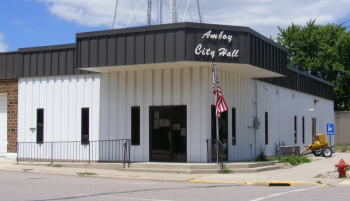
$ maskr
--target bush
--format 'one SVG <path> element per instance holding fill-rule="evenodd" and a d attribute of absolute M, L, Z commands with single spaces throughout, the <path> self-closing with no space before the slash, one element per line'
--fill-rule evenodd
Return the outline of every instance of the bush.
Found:
<path fill-rule="evenodd" d="M 265 151 L 261 151 L 261 152 L 257 158 L 256 157 L 256 161 L 268 161 L 268 160 L 264 152 Z"/>
<path fill-rule="evenodd" d="M 304 156 L 298 156 L 290 157 L 292 156 L 288 156 L 286 157 L 282 157 L 276 158 L 280 163 L 284 163 L 288 162 L 289 163 L 293 166 L 295 166 L 303 163 L 307 163 L 311 162 L 311 160 Z"/>

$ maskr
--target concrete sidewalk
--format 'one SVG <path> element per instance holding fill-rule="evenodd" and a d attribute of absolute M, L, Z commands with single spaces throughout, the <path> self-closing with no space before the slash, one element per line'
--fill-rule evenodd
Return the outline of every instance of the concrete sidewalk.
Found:
<path fill-rule="evenodd" d="M 324 176 L 331 175 L 335 176 L 337 173 L 334 165 L 338 163 L 340 159 L 344 159 L 346 163 L 350 163 L 350 152 L 346 153 L 334 153 L 331 158 L 317 157 L 313 157 L 310 155 L 312 162 L 296 166 L 289 169 L 282 169 L 253 173 L 246 173 L 224 174 L 215 173 L 211 174 L 186 174 L 164 173 L 136 172 L 130 172 L 115 170 L 109 170 L 101 168 L 92 168 L 87 164 L 75 165 L 71 164 L 73 167 L 55 167 L 55 164 L 51 165 L 46 162 L 21 162 L 18 164 L 12 160 L 0 157 L 0 171 L 11 171 L 28 172 L 75 176 L 79 176 L 79 173 L 90 173 L 89 177 L 104 178 L 126 179 L 139 180 L 167 181 L 186 182 L 213 183 L 217 183 L 243 185 L 288 185 L 292 186 L 309 185 L 350 185 L 350 179 L 346 178 L 341 179 L 335 178 L 323 178 Z"/>

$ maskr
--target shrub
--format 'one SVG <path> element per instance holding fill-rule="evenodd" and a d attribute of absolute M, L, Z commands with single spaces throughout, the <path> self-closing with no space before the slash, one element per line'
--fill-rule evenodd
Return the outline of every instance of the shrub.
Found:
<path fill-rule="evenodd" d="M 293 167 L 294 166 L 304 163 L 308 163 L 312 161 L 311 160 L 304 156 L 298 156 L 290 157 L 292 156 L 289 156 L 285 157 L 280 157 L 276 159 L 281 163 L 286 163 L 286 162 L 290 163 Z"/>
<path fill-rule="evenodd" d="M 261 151 L 259 155 L 256 159 L 256 161 L 268 161 L 268 160 L 264 152 L 265 151 Z"/>

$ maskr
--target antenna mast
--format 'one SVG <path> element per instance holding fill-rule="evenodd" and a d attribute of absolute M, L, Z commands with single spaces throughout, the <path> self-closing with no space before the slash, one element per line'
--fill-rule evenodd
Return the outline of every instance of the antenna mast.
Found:
<path fill-rule="evenodd" d="M 157 20 L 158 24 L 162 24 L 162 0 L 158 0 L 158 5 L 157 10 L 158 8 L 157 13 Z"/>
<path fill-rule="evenodd" d="M 177 0 L 170 0 L 171 8 L 171 12 L 172 14 L 171 19 L 171 23 L 177 23 Z"/>
<path fill-rule="evenodd" d="M 201 9 L 201 5 L 200 0 L 197 0 L 197 4 L 199 16 L 200 23 L 204 23 L 204 20 L 202 16 Z"/>
<path fill-rule="evenodd" d="M 147 12 L 147 25 L 150 26 L 151 24 L 151 8 L 152 0 L 148 0 L 148 4 L 147 7 L 148 5 Z"/>
<path fill-rule="evenodd" d="M 114 16 L 112 29 L 116 29 L 116 20 L 117 14 L 118 0 L 116 0 L 116 3 Z"/>

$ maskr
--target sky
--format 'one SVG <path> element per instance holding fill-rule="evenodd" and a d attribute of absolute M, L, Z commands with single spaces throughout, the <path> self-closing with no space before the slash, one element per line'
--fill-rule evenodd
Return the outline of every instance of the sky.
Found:
<path fill-rule="evenodd" d="M 76 33 L 78 33 L 112 29 L 115 12 L 116 0 L 0 0 L 0 52 L 16 51 L 20 48 L 67 44 L 75 42 Z M 311 20 L 316 20 L 316 24 L 325 24 L 332 23 L 339 24 L 346 22 L 344 26 L 350 26 L 350 13 L 350 0 L 200 0 L 202 15 L 205 23 L 241 26 L 249 27 L 267 37 L 276 38 L 279 32 L 278 27 L 285 29 L 293 23 L 304 25 Z M 147 0 L 118 0 L 116 20 L 116 28 L 142 26 L 146 25 Z M 177 22 L 199 22 L 197 6 L 197 0 L 177 0 L 178 14 Z M 170 0 L 163 0 L 163 24 L 170 23 Z M 157 0 L 152 0 L 152 24 L 157 24 Z"/>

